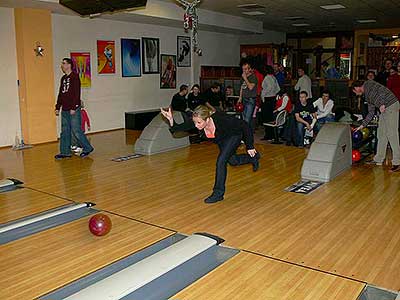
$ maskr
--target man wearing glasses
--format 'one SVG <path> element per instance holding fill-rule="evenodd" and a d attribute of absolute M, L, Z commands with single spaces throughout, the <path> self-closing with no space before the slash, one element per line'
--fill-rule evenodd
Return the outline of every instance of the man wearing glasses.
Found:
<path fill-rule="evenodd" d="M 81 128 L 81 107 L 80 90 L 81 86 L 79 77 L 76 73 L 72 72 L 72 61 L 68 58 L 64 58 L 62 61 L 61 68 L 64 74 L 61 79 L 60 88 L 55 109 L 55 113 L 58 117 L 61 108 L 61 123 L 60 150 L 59 154 L 55 155 L 55 159 L 59 160 L 71 157 L 71 139 L 72 133 L 76 138 L 80 146 L 82 146 L 83 150 L 79 157 L 85 158 L 94 150 Z"/>

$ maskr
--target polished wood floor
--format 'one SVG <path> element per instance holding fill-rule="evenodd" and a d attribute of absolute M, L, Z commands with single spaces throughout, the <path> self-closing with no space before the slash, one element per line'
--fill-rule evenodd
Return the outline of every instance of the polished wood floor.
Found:
<path fill-rule="evenodd" d="M 171 152 L 118 163 L 110 161 L 112 157 L 132 153 L 135 133 L 126 133 L 122 130 L 90 136 L 96 149 L 92 156 L 84 160 L 77 157 L 63 161 L 54 161 L 53 157 L 57 152 L 57 144 L 46 144 L 19 152 L 0 150 L 0 176 L 20 178 L 29 188 L 78 202 L 91 201 L 97 203 L 97 208 L 168 229 L 188 234 L 199 231 L 204 231 L 219 235 L 226 240 L 226 245 L 267 256 L 264 260 L 276 259 L 299 265 L 293 267 L 296 273 L 311 267 L 325 274 L 340 275 L 359 282 L 364 282 L 395 290 L 400 290 L 400 272 L 398 267 L 400 260 L 400 174 L 389 174 L 386 167 L 357 166 L 309 195 L 300 195 L 282 191 L 288 186 L 299 180 L 301 164 L 306 154 L 305 150 L 277 145 L 256 145 L 262 155 L 260 171 L 253 173 L 250 166 L 229 167 L 225 200 L 213 205 L 205 205 L 202 200 L 210 194 L 214 179 L 215 158 L 218 152 L 215 145 L 206 143 Z M 295 299 L 354 299 L 358 287 L 350 285 L 342 290 L 348 292 L 348 298 L 314 298 L 310 296 Z M 318 291 L 319 285 L 310 294 L 336 291 L 328 279 L 325 287 Z M 243 266 L 239 270 L 254 272 Z M 287 299 L 276 295 L 275 299 Z M 259 259 L 258 255 L 246 253 Z M 260 270 L 257 276 L 265 272 Z M 0 201 L 4 196 L 0 194 Z"/>
<path fill-rule="evenodd" d="M 12 192 L 0 194 L 0 224 L 8 222 L 25 217 L 68 204 L 71 204 L 71 201 L 66 200 L 62 199 L 39 192 L 28 189 L 19 189 Z"/>
<path fill-rule="evenodd" d="M 278 299 L 283 300 L 303 299 L 318 300 L 338 299 L 343 300 L 352 299 L 356 299 L 361 292 L 364 286 L 360 283 L 334 276 L 311 270 L 304 269 L 285 263 L 275 261 L 246 253 L 240 253 L 231 260 L 171 298 L 171 299 L 190 300 L 206 300 L 210 299 L 227 300 L 255 299 L 272 300 Z"/>
<path fill-rule="evenodd" d="M 121 217 L 109 213 L 113 226 L 111 232 L 103 237 L 95 237 L 88 231 L 88 221 L 90 216 L 78 220 L 1 246 L 0 251 L 0 299 L 15 300 L 35 299 L 40 296 L 63 286 L 88 274 L 144 248 L 172 234 L 172 232 L 137 222 Z"/>

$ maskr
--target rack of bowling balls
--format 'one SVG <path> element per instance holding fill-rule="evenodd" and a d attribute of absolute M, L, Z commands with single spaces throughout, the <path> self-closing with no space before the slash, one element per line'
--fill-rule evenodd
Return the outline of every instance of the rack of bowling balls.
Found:
<path fill-rule="evenodd" d="M 374 153 L 375 149 L 375 131 L 373 127 L 366 127 L 358 131 L 354 131 L 358 126 L 352 124 L 352 163 L 358 163 L 370 155 Z"/>

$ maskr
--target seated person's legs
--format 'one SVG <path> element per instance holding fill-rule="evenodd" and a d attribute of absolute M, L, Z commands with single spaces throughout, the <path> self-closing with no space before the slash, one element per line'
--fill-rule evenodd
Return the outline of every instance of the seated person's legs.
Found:
<path fill-rule="evenodd" d="M 296 123 L 296 146 L 302 146 L 304 145 L 304 141 L 305 125 L 303 123 L 297 122 Z"/>

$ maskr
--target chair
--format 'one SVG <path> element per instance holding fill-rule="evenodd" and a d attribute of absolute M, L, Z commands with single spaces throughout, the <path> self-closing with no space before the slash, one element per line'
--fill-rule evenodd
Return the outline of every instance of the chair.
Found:
<path fill-rule="evenodd" d="M 274 129 L 275 140 L 271 143 L 276 144 L 282 144 L 282 143 L 279 139 L 279 128 L 285 124 L 287 115 L 287 111 L 285 110 L 283 110 L 277 114 L 276 119 L 276 120 L 272 122 L 264 123 L 262 124 L 265 126 L 273 127 Z"/>

